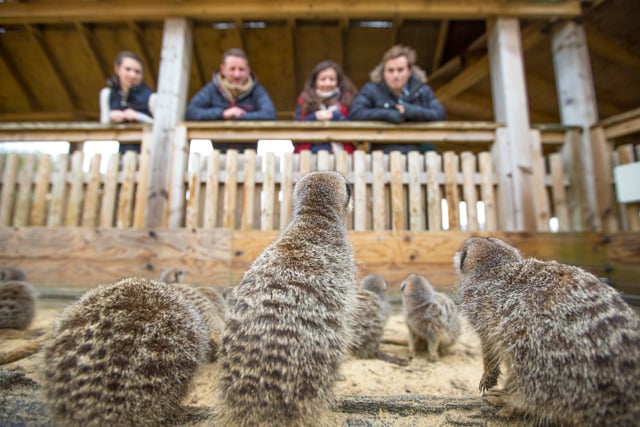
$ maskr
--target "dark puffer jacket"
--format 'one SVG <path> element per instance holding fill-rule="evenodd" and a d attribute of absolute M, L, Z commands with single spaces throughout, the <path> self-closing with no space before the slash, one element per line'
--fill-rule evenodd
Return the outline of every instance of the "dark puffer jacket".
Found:
<path fill-rule="evenodd" d="M 425 83 L 426 77 L 423 73 L 416 73 L 415 68 L 408 82 L 408 93 L 402 101 L 406 112 L 402 115 L 395 107 L 398 100 L 382 79 L 366 83 L 353 101 L 350 111 L 349 118 L 353 120 L 376 121 L 384 121 L 393 123 L 437 121 L 446 119 L 446 112 L 443 106 L 437 99 L 432 89 Z"/>
<path fill-rule="evenodd" d="M 407 84 L 408 93 L 404 94 L 401 101 L 391 91 L 383 80 L 382 71 L 382 66 L 378 66 L 371 74 L 371 82 L 365 84 L 352 103 L 348 119 L 367 121 L 383 121 L 397 124 L 405 122 L 422 122 L 446 120 L 446 112 L 443 106 L 437 99 L 432 89 L 426 84 L 427 78 L 425 72 L 415 65 L 412 69 L 412 74 Z M 399 151 L 406 153 L 413 151 L 426 151 L 436 149 L 432 144 L 371 144 L 371 150 L 382 150 L 387 153 L 394 151 Z M 401 102 L 405 111 L 403 115 L 394 107 Z"/>
<path fill-rule="evenodd" d="M 219 73 L 216 73 L 212 81 L 205 85 L 191 100 L 188 105 L 186 112 L 186 120 L 224 120 L 223 115 L 223 111 L 231 106 L 236 105 L 246 111 L 246 114 L 235 120 L 276 120 L 276 111 L 268 93 L 264 87 L 258 83 L 254 76 L 252 75 L 254 83 L 250 90 L 238 97 L 235 103 L 232 103 L 226 96 L 220 85 L 218 78 Z"/>

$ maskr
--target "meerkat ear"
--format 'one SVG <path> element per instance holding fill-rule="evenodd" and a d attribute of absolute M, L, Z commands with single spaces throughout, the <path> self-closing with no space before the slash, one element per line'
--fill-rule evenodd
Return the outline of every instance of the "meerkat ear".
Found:
<path fill-rule="evenodd" d="M 461 273 L 463 270 L 464 263 L 466 259 L 468 252 L 468 247 L 465 245 L 462 249 L 459 254 L 458 261 L 458 268 Z"/>

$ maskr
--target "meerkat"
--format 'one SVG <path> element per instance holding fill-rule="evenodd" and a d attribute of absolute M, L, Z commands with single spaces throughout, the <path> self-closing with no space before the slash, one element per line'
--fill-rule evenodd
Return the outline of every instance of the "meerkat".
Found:
<path fill-rule="evenodd" d="M 186 271 L 182 269 L 176 268 L 169 268 L 162 272 L 160 277 L 160 281 L 171 284 L 182 283 L 186 275 Z"/>
<path fill-rule="evenodd" d="M 235 288 L 230 303 L 230 312 L 222 337 L 219 378 L 221 404 L 218 426 L 319 426 L 332 424 L 330 410 L 334 401 L 333 386 L 339 375 L 339 368 L 347 353 L 350 336 L 348 321 L 353 296 L 356 270 L 353 252 L 347 237 L 345 216 L 350 206 L 350 188 L 344 177 L 337 172 L 315 172 L 304 175 L 295 185 L 293 196 L 293 218 L 277 239 L 260 254 Z"/>
<path fill-rule="evenodd" d="M 223 298 L 214 288 L 198 287 L 184 283 L 184 279 L 186 275 L 186 271 L 178 268 L 171 268 L 161 272 L 160 280 L 176 288 L 189 301 L 193 304 L 205 321 L 209 335 L 209 348 L 207 359 L 210 362 L 215 362 L 220 344 L 220 335 L 222 331 L 226 317 L 226 303 Z"/>
<path fill-rule="evenodd" d="M 207 349 L 207 335 L 204 321 L 193 305 L 171 286 L 159 281 L 132 277 L 110 284 L 100 286 L 85 293 L 80 299 L 63 310 L 56 320 L 51 340 L 44 345 L 44 398 L 51 415 L 58 424 L 68 426 L 103 426 L 108 425 L 153 426 L 174 422 L 182 413 L 180 405 L 187 393 L 196 370 L 204 359 Z"/>
<path fill-rule="evenodd" d="M 0 269 L 0 329 L 27 329 L 32 322 L 35 315 L 35 309 L 36 293 L 35 289 L 30 283 L 26 282 L 26 275 L 22 269 L 11 267 Z"/>
<path fill-rule="evenodd" d="M 540 424 L 557 424 L 573 426 L 637 426 L 640 416 L 640 319 L 615 290 L 581 268 L 533 258 L 524 259 L 517 249 L 496 238 L 468 238 L 454 257 L 454 265 L 459 275 L 458 290 L 463 312 L 480 336 L 483 356 L 484 370 L 479 386 L 488 402 L 500 407 L 504 416 L 521 415 Z M 506 368 L 503 388 L 490 390 L 497 385 L 501 363 Z"/>
<path fill-rule="evenodd" d="M 443 293 L 435 291 L 427 279 L 417 274 L 411 274 L 401 283 L 401 288 L 404 312 L 409 335 L 409 357 L 413 359 L 419 351 L 426 350 L 427 359 L 436 361 L 441 355 L 449 354 L 451 349 L 461 334 L 461 324 L 458 309 L 450 297 Z"/>
<path fill-rule="evenodd" d="M 377 357 L 381 339 L 387 321 L 390 313 L 390 305 L 388 300 L 387 291 L 388 285 L 382 276 L 375 274 L 371 274 L 362 279 L 356 291 L 350 324 L 353 334 L 353 338 L 349 347 L 351 354 L 359 358 L 370 358 Z"/>

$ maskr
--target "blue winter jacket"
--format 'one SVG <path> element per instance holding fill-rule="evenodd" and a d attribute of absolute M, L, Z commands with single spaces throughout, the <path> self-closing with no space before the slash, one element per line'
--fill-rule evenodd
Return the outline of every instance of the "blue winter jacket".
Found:
<path fill-rule="evenodd" d="M 220 85 L 217 72 L 211 82 L 208 83 L 192 98 L 187 107 L 186 114 L 186 120 L 225 120 L 223 117 L 223 111 L 233 105 L 236 105 L 246 111 L 246 114 L 236 120 L 277 120 L 276 111 L 267 91 L 263 86 L 259 84 L 253 75 L 252 76 L 254 83 L 250 90 L 249 90 L 237 98 L 235 104 L 229 100 L 220 86 Z"/>
<path fill-rule="evenodd" d="M 366 83 L 353 101 L 349 114 L 349 120 L 382 121 L 393 123 L 438 121 L 446 119 L 446 112 L 443 106 L 437 99 L 432 89 L 426 84 L 420 81 L 412 75 L 408 82 L 408 93 L 399 101 L 383 81 Z M 394 106 L 399 102 L 403 103 L 405 110 L 404 116 Z"/>

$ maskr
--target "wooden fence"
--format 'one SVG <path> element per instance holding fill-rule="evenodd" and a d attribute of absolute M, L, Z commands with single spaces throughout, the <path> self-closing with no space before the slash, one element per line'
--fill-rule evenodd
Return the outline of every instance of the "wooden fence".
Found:
<path fill-rule="evenodd" d="M 316 142 L 332 140 L 362 140 L 378 142 L 433 142 L 444 151 L 434 152 L 384 155 L 380 152 L 367 153 L 357 150 L 352 156 L 342 151 L 333 156 L 327 152 L 257 156 L 251 149 L 241 154 L 234 150 L 224 153 L 214 150 L 208 157 L 193 152 L 185 161 L 184 171 L 176 160 L 165 221 L 168 226 L 211 229 L 220 227 L 238 230 L 279 230 L 290 220 L 293 185 L 301 175 L 314 170 L 337 170 L 345 175 L 354 188 L 353 212 L 348 221 L 349 228 L 356 231 L 408 231 L 475 230 L 498 231 L 501 213 L 496 202 L 500 192 L 493 156 L 489 150 L 496 136 L 496 126 L 481 124 L 461 128 L 380 132 L 380 127 L 340 128 L 316 128 L 314 132 L 263 125 L 263 130 L 215 125 L 219 140 L 236 143 L 255 142 L 260 135 L 280 140 L 284 136 Z M 62 226 L 143 228 L 148 163 L 143 154 L 110 155 L 106 171 L 100 171 L 101 155 L 91 157 L 89 170 L 83 170 L 83 152 L 78 151 L 57 156 L 13 153 L 0 155 L 0 226 Z M 534 195 L 536 212 L 536 231 L 548 231 L 553 217 L 553 231 L 580 231 L 583 208 L 578 182 L 580 169 L 570 162 L 571 142 L 578 134 L 573 129 L 532 131 L 542 140 L 543 149 L 533 152 Z M 619 206 L 612 200 L 610 207 L 616 230 L 638 230 L 638 203 Z M 75 141 L 117 136 L 114 131 L 104 127 L 86 128 L 68 131 L 67 140 Z M 609 172 L 614 164 L 635 161 L 640 146 L 626 144 L 605 155 L 611 162 Z M 211 137 L 211 124 L 196 123 L 177 129 L 176 135 L 187 139 Z M 137 140 L 131 130 L 119 130 L 124 140 L 129 142 Z M 28 137 L 46 139 L 46 129 L 38 128 Z M 143 140 L 143 128 L 137 127 L 138 140 Z M 65 138 L 65 132 L 56 132 L 54 138 Z M 15 133 L 14 139 L 26 140 Z"/>

